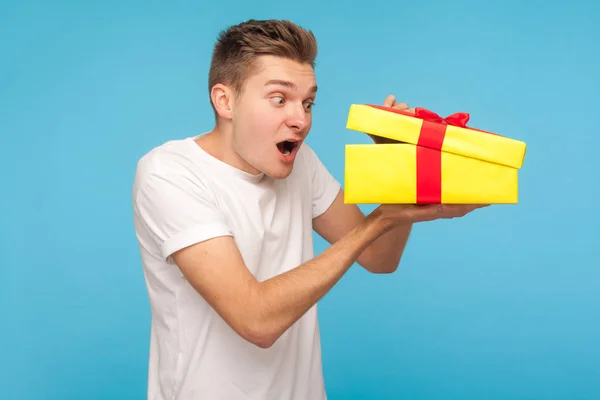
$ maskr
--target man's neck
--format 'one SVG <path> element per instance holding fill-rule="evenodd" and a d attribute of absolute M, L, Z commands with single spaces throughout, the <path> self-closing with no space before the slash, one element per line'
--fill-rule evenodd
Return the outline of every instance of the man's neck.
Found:
<path fill-rule="evenodd" d="M 259 173 L 237 154 L 233 148 L 233 142 L 231 128 L 217 124 L 213 130 L 203 135 L 195 140 L 196 144 L 202 148 L 206 152 L 215 158 L 238 169 L 251 174 L 255 174 Z"/>

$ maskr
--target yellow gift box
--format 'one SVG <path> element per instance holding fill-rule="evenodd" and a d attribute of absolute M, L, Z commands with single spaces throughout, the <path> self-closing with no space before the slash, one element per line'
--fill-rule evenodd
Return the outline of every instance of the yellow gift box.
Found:
<path fill-rule="evenodd" d="M 524 142 L 466 126 L 470 115 L 466 113 L 456 113 L 444 118 L 427 109 L 416 108 L 414 113 L 370 104 L 354 104 L 350 107 L 346 128 L 387 139 L 383 144 L 348 144 L 345 148 L 345 202 L 353 204 L 440 204 L 518 204 L 518 173 L 524 161 L 526 146 Z"/>

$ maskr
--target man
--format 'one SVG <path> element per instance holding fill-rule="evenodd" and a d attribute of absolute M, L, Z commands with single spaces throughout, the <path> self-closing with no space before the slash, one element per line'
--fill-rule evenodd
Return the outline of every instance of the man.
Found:
<path fill-rule="evenodd" d="M 466 206 L 429 206 L 383 205 L 365 217 L 357 206 L 344 204 L 342 189 L 305 141 L 312 124 L 311 112 L 317 91 L 314 69 L 317 47 L 313 34 L 288 21 L 248 21 L 222 32 L 215 46 L 209 76 L 209 92 L 216 119 L 214 130 L 197 136 L 168 142 L 150 151 L 138 163 L 133 192 L 134 216 L 152 312 L 148 398 L 153 399 L 325 399 L 316 304 L 355 263 L 376 274 L 396 271 L 413 223 L 462 216 L 478 207 Z M 333 244 L 319 256 L 313 257 L 313 230 Z M 383 105 L 404 109 L 409 107 L 388 96 Z"/>

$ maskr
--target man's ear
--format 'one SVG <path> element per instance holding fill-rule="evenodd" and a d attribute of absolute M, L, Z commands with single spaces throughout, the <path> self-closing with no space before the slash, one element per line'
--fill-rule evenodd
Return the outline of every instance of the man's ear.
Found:
<path fill-rule="evenodd" d="M 221 84 L 217 84 L 212 87 L 211 92 L 211 100 L 214 106 L 219 117 L 226 119 L 231 119 L 232 115 L 234 99 L 234 94 L 231 88 L 225 85 Z"/>

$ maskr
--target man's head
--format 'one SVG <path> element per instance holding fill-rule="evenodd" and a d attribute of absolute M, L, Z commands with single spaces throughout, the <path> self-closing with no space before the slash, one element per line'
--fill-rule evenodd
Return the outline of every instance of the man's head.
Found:
<path fill-rule="evenodd" d="M 258 21 L 252 20 L 229 28 L 221 33 L 215 46 L 209 76 L 210 96 L 217 120 L 217 129 L 235 156 L 238 166 L 252 173 L 263 172 L 267 175 L 278 178 L 286 177 L 291 171 L 296 152 L 309 131 L 312 123 L 311 109 L 316 95 L 316 81 L 314 70 L 317 48 L 316 40 L 312 33 L 288 21 Z"/>

